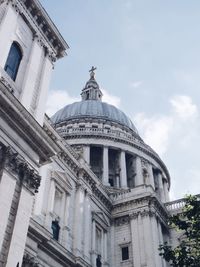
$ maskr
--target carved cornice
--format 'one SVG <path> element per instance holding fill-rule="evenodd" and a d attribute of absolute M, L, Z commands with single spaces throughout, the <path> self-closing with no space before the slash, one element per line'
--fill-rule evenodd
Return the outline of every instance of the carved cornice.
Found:
<path fill-rule="evenodd" d="M 28 163 L 25 159 L 21 156 L 12 148 L 8 146 L 7 147 L 2 143 L 0 141 L 0 156 L 1 162 L 5 162 L 4 163 L 0 168 L 5 169 L 9 172 L 13 174 L 28 188 L 34 193 L 37 193 L 39 188 L 40 184 L 41 177 L 38 174 Z"/>
<path fill-rule="evenodd" d="M 69 155 L 69 154 L 64 152 L 64 151 L 61 150 L 58 154 L 58 158 L 59 158 L 65 162 L 69 168 L 73 171 L 76 176 L 78 176 L 78 171 L 79 167 Z"/>
<path fill-rule="evenodd" d="M 51 156 L 53 156 L 56 152 L 57 147 L 51 138 L 50 139 L 41 126 L 33 117 L 23 106 L 8 89 L 5 84 L 4 85 L 0 79 L 0 115 L 13 130 L 35 151 L 40 158 L 40 162 L 43 163 L 49 161 Z"/>
<path fill-rule="evenodd" d="M 29 25 L 32 29 L 34 33 L 37 32 L 45 47 L 48 47 L 50 57 L 50 59 L 52 55 L 52 61 L 55 61 L 57 57 L 58 58 L 63 57 L 65 54 L 65 50 L 69 48 L 69 47 L 48 15 L 42 6 L 39 2 L 34 0 L 30 1 L 26 0 L 7 0 L 7 4 L 8 3 L 10 2 L 17 12 L 24 15 L 27 20 L 29 21 Z"/>
<path fill-rule="evenodd" d="M 130 219 L 137 219 L 139 215 L 143 218 L 144 217 L 156 217 L 157 215 L 156 211 L 155 210 L 151 210 L 151 209 L 146 208 L 144 209 L 140 209 L 142 210 L 135 211 L 129 215 L 130 217 Z"/>
<path fill-rule="evenodd" d="M 91 172 L 89 174 L 87 170 L 83 168 L 79 168 L 78 175 L 79 182 L 82 180 L 86 182 L 90 187 L 91 193 L 93 193 L 106 207 L 110 212 L 112 208 L 112 203 L 108 195 L 104 192 L 106 190 L 101 189 L 100 182 L 99 182 L 97 177 L 94 176 L 96 175 Z"/>

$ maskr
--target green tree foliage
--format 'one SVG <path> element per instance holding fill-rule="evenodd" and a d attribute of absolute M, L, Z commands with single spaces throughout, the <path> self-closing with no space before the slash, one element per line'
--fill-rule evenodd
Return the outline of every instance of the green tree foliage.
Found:
<path fill-rule="evenodd" d="M 169 218 L 169 225 L 175 228 L 182 233 L 180 242 L 178 246 L 174 248 L 166 243 L 159 247 L 160 254 L 166 261 L 170 263 L 170 266 L 177 267 L 200 267 L 200 200 L 195 196 L 187 196 L 185 200 L 185 205 L 181 214 L 174 215 Z"/>

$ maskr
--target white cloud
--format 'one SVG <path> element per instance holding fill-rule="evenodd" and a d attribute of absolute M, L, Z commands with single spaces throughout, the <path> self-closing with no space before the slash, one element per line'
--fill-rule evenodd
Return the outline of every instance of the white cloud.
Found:
<path fill-rule="evenodd" d="M 170 132 L 173 126 L 173 120 L 171 117 L 165 116 L 158 116 L 156 115 L 149 118 L 143 113 L 140 113 L 135 116 L 134 121 L 136 124 L 136 128 L 138 125 L 138 129 L 142 132 L 141 133 L 146 143 L 150 145 L 159 155 L 163 155 L 166 151 L 168 146 Z"/>
<path fill-rule="evenodd" d="M 192 137 L 194 134 L 193 132 L 189 134 L 186 130 L 189 124 L 194 123 L 198 117 L 198 109 L 189 96 L 181 95 L 177 95 L 170 98 L 169 102 L 171 106 L 171 111 L 166 115 L 154 115 L 150 117 L 143 113 L 135 114 L 134 121 L 145 142 L 151 146 L 159 155 L 163 155 L 167 151 L 169 143 L 174 136 L 179 137 L 179 144 L 186 147 L 191 143 Z"/>
<path fill-rule="evenodd" d="M 51 91 L 50 92 L 47 100 L 46 111 L 47 115 L 51 117 L 54 114 L 60 109 L 64 107 L 66 105 L 70 104 L 74 102 L 80 101 L 81 98 L 77 96 L 72 96 L 67 93 L 67 91 L 59 90 L 53 90 Z M 103 101 L 113 105 L 117 107 L 119 107 L 121 102 L 119 97 L 110 94 L 104 89 L 102 89 L 103 97 Z"/>
<path fill-rule="evenodd" d="M 149 117 L 147 114 L 143 113 L 136 114 L 134 120 L 139 131 L 144 141 L 154 149 L 164 159 L 171 173 L 172 182 L 171 195 L 172 198 L 180 198 L 189 193 L 196 194 L 198 193 L 200 186 L 200 171 L 199 167 L 200 149 L 200 136 L 199 132 L 200 128 L 199 111 L 190 96 L 182 95 L 177 95 L 169 99 L 170 108 L 168 114 L 155 114 Z"/>
<path fill-rule="evenodd" d="M 181 118 L 183 119 L 187 119 L 196 117 L 197 114 L 198 116 L 198 111 L 197 106 L 193 103 L 191 98 L 188 96 L 182 95 L 178 95 L 174 97 L 170 100 L 170 102 L 171 104 L 174 112 Z"/>
<path fill-rule="evenodd" d="M 144 81 L 134 81 L 130 83 L 130 87 L 133 88 L 137 88 L 141 86 L 143 82 Z"/>
<path fill-rule="evenodd" d="M 46 110 L 47 115 L 51 117 L 54 114 L 60 109 L 64 107 L 64 106 L 80 100 L 80 97 L 72 96 L 69 95 L 66 91 L 58 90 L 52 90 L 54 91 L 50 91 L 47 101 Z"/>
<path fill-rule="evenodd" d="M 119 107 L 121 102 L 120 98 L 117 96 L 112 95 L 108 93 L 105 89 L 101 89 L 101 90 L 103 94 L 103 99 L 102 97 L 103 102 L 106 102 L 117 107 Z"/>

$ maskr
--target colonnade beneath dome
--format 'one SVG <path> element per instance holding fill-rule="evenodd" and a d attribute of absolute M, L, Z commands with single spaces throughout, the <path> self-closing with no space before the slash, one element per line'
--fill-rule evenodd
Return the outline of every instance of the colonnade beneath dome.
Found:
<path fill-rule="evenodd" d="M 134 188 L 141 185 L 151 185 L 154 190 L 159 198 L 164 202 L 169 201 L 168 183 L 166 179 L 163 175 L 161 170 L 152 166 L 150 163 L 142 159 L 138 156 L 129 152 L 116 148 L 106 146 L 94 145 L 85 145 L 83 148 L 83 154 L 84 158 L 88 163 L 92 170 L 101 181 L 105 185 L 110 186 L 114 188 Z"/>

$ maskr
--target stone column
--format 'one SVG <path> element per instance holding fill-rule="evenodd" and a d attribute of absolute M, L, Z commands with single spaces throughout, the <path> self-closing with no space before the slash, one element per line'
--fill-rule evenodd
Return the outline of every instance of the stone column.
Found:
<path fill-rule="evenodd" d="M 120 180 L 121 184 L 122 189 L 123 188 L 127 188 L 127 179 L 126 164 L 125 151 L 121 151 L 120 156 L 120 164 L 121 170 L 120 174 L 121 182 Z"/>
<path fill-rule="evenodd" d="M 69 231 L 68 225 L 69 211 L 70 198 L 68 194 L 66 192 L 65 194 L 65 207 L 63 213 L 63 242 L 65 247 L 67 246 Z"/>
<path fill-rule="evenodd" d="M 83 149 L 83 156 L 85 160 L 89 165 L 90 163 L 90 146 L 88 145 L 89 146 L 84 146 Z"/>
<path fill-rule="evenodd" d="M 141 159 L 138 155 L 136 158 L 135 164 L 136 162 L 135 166 L 136 164 L 136 171 L 135 182 L 135 186 L 137 186 L 143 184 L 143 179 L 142 168 Z"/>
<path fill-rule="evenodd" d="M 149 163 L 147 167 L 148 168 L 149 180 L 150 185 L 152 186 L 155 191 L 155 186 L 153 174 L 153 170 L 151 165 Z"/>
<path fill-rule="evenodd" d="M 103 179 L 103 184 L 105 185 L 109 185 L 109 168 L 108 153 L 108 148 L 109 147 L 105 146 L 103 148 L 103 177 L 102 181 Z"/>
<path fill-rule="evenodd" d="M 162 202 L 165 202 L 164 190 L 163 185 L 163 179 L 162 174 L 159 170 L 158 175 L 158 184 L 159 190 L 160 198 Z"/>
<path fill-rule="evenodd" d="M 116 174 L 116 187 L 119 188 L 120 186 L 120 178 L 119 174 Z"/>
<path fill-rule="evenodd" d="M 62 244 L 65 246 L 66 246 L 66 242 L 65 244 L 66 238 L 65 228 L 65 224 L 66 208 L 66 192 L 63 192 L 62 195 L 61 203 L 60 222 L 60 228 L 61 226 L 60 231 L 61 229 L 60 234 L 61 238 L 58 239 L 60 239 Z"/>
<path fill-rule="evenodd" d="M 165 179 L 163 185 L 164 189 L 165 201 L 165 202 L 169 202 L 169 197 L 168 184 L 166 180 Z"/>

